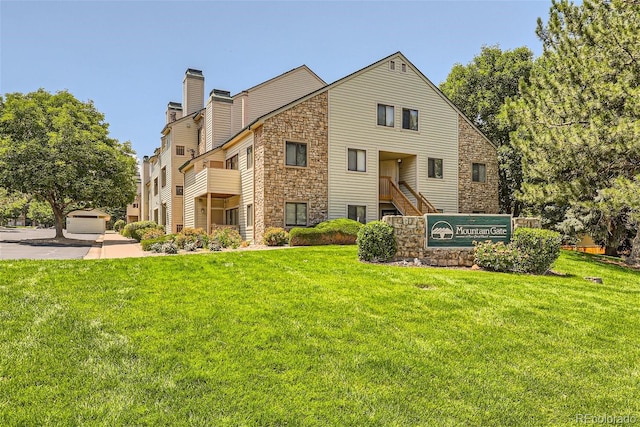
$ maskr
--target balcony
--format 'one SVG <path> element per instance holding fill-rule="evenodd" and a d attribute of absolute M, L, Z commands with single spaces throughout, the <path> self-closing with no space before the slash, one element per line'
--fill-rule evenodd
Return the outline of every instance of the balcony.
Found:
<path fill-rule="evenodd" d="M 206 168 L 196 174 L 195 186 L 196 190 L 195 197 L 206 195 L 208 192 L 217 197 L 228 197 L 241 194 L 241 175 L 239 170 L 211 168 Z"/>

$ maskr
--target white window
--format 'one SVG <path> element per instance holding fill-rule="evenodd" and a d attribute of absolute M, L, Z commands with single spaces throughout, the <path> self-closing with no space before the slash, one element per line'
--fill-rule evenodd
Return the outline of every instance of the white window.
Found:
<path fill-rule="evenodd" d="M 394 107 L 392 106 L 382 104 L 378 104 L 377 113 L 377 124 L 381 126 L 394 127 Z"/>
<path fill-rule="evenodd" d="M 358 149 L 348 149 L 348 171 L 366 172 L 366 151 Z"/>

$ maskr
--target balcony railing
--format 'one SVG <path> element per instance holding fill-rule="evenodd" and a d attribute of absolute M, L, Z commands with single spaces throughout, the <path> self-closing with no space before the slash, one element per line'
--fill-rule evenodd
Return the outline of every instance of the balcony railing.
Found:
<path fill-rule="evenodd" d="M 241 194 L 241 175 L 239 170 L 211 168 L 206 168 L 196 174 L 195 185 L 197 189 L 197 197 L 209 193 L 225 197 Z"/>

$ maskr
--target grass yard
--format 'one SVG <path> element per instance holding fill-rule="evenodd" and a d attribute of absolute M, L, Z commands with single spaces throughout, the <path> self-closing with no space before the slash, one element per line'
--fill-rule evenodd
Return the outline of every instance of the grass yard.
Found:
<path fill-rule="evenodd" d="M 479 426 L 560 425 L 575 426 L 578 414 L 640 417 L 640 272 L 602 263 L 588 255 L 564 252 L 553 269 L 567 275 L 540 277 L 457 270 L 394 267 L 358 263 L 355 247 L 319 247 L 276 250 L 92 261 L 0 261 L 0 425 L 33 425 L 358 426 L 471 425 Z M 585 276 L 602 276 L 604 284 L 586 281 Z"/>

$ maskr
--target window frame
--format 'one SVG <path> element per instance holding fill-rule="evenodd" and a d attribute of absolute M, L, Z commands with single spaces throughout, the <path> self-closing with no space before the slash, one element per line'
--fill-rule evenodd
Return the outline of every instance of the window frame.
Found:
<path fill-rule="evenodd" d="M 225 209 L 225 215 L 224 219 L 225 221 L 225 225 L 239 226 L 240 219 L 239 214 L 239 207 L 235 207 L 233 208 Z M 230 218 L 233 221 L 230 223 L 229 221 Z M 236 220 L 234 224 L 233 220 Z M 234 211 L 235 213 L 235 218 L 234 215 Z"/>
<path fill-rule="evenodd" d="M 358 148 L 347 148 L 347 171 L 351 172 L 362 173 L 367 173 L 367 150 Z M 364 153 L 364 165 L 362 170 L 358 169 L 358 152 Z M 355 169 L 351 169 L 350 158 L 350 153 L 355 151 L 356 161 Z"/>
<path fill-rule="evenodd" d="M 442 158 L 440 158 L 428 157 L 427 178 L 432 179 L 444 179 L 444 162 Z M 441 172 L 440 176 L 437 176 L 436 171 L 437 170 L 436 165 L 436 161 L 440 161 L 440 172 Z M 433 172 L 433 177 L 432 174 L 432 170 Z M 433 163 L 433 167 L 432 169 L 432 165 Z"/>
<path fill-rule="evenodd" d="M 175 192 L 176 196 L 184 196 L 184 186 L 182 185 L 176 185 L 175 188 Z"/>
<path fill-rule="evenodd" d="M 246 169 L 248 170 L 253 168 L 255 166 L 254 165 L 253 145 L 246 147 Z"/>
<path fill-rule="evenodd" d="M 347 207 L 347 218 L 357 221 L 363 224 L 367 224 L 367 205 L 356 205 L 348 204 Z M 361 218 L 362 218 L 362 221 L 358 221 L 358 217 L 357 212 L 358 208 L 363 208 L 364 210 L 364 214 Z M 355 218 L 352 218 L 351 213 L 351 208 L 355 208 Z"/>
<path fill-rule="evenodd" d="M 175 152 L 176 156 L 184 156 L 186 152 L 186 147 L 183 145 L 176 145 L 175 148 L 176 149 Z M 181 153 L 179 152 L 180 150 L 181 152 Z"/>
<path fill-rule="evenodd" d="M 309 209 L 308 207 L 309 203 L 305 201 L 286 201 L 284 209 L 284 224 L 286 228 L 295 227 L 307 227 L 309 223 L 308 218 Z M 287 205 L 295 205 L 295 219 L 296 217 L 295 223 L 289 223 L 287 216 Z M 304 224 L 298 221 L 298 206 L 304 206 L 305 212 L 305 220 Z"/>
<path fill-rule="evenodd" d="M 166 170 L 166 166 L 164 166 L 161 168 L 160 175 L 160 180 L 161 188 L 165 188 L 166 186 L 167 177 Z"/>
<path fill-rule="evenodd" d="M 309 144 L 305 142 L 295 141 L 285 141 L 285 166 L 288 167 L 300 168 L 304 168 L 308 167 L 309 163 Z M 291 144 L 296 146 L 295 151 L 295 164 L 289 163 L 289 152 L 288 148 Z M 300 154 L 298 151 L 298 146 L 305 146 L 304 161 L 304 165 L 298 164 L 298 155 Z"/>
<path fill-rule="evenodd" d="M 486 163 L 474 162 L 472 163 L 471 174 L 472 182 L 476 183 L 480 183 L 482 184 L 487 182 Z M 480 166 L 482 166 L 483 172 L 483 174 L 480 173 Z M 477 176 L 475 170 L 475 169 L 477 165 L 478 167 Z"/>
<path fill-rule="evenodd" d="M 239 156 L 236 152 L 236 154 L 230 157 L 225 160 L 225 169 L 230 170 L 238 170 L 239 168 Z"/>
<path fill-rule="evenodd" d="M 407 108 L 403 107 L 402 110 L 402 129 L 404 130 L 408 130 L 418 132 L 419 130 L 419 110 L 411 108 Z M 415 129 L 411 127 L 411 112 L 415 112 L 416 117 L 415 122 Z M 405 111 L 406 113 L 407 111 L 408 115 L 407 127 L 405 127 Z"/>
<path fill-rule="evenodd" d="M 253 204 L 247 204 L 246 207 L 246 226 L 247 228 L 255 226 L 254 225 L 254 213 Z"/>
<path fill-rule="evenodd" d="M 396 106 L 378 102 L 376 108 L 376 122 L 378 126 L 389 128 L 395 128 L 395 107 Z M 381 107 L 384 107 L 384 123 L 381 123 Z M 391 121 L 389 125 L 388 115 L 389 108 L 391 111 Z"/>
<path fill-rule="evenodd" d="M 156 177 L 154 178 L 153 187 L 153 192 L 154 196 L 158 195 L 158 177 Z"/>

